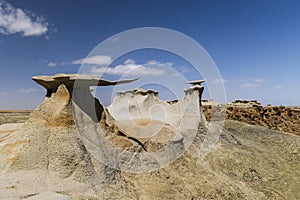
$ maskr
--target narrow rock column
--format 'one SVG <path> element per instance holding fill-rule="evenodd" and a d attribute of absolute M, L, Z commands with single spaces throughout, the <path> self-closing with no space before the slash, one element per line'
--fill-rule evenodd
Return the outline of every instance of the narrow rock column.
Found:
<path fill-rule="evenodd" d="M 204 87 L 200 84 L 206 81 L 202 80 L 196 80 L 194 81 L 190 81 L 186 83 L 191 84 L 192 84 L 192 86 L 184 90 L 186 94 L 186 95 L 191 93 L 192 92 L 196 90 L 199 91 L 199 106 L 202 106 L 202 94 L 204 90 Z"/>

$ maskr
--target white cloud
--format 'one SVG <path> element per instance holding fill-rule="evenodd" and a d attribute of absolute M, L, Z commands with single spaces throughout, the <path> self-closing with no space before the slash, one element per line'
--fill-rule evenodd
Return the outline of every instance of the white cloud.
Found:
<path fill-rule="evenodd" d="M 168 66 L 172 67 L 173 65 L 173 63 L 171 62 L 167 62 L 163 64 L 166 66 Z"/>
<path fill-rule="evenodd" d="M 110 75 L 125 76 L 149 76 L 147 75 L 154 76 L 160 76 L 164 75 L 165 71 L 162 69 L 160 69 L 152 67 L 145 67 L 144 65 L 140 64 L 136 64 L 134 60 L 130 59 L 128 59 L 122 64 L 115 67 L 101 67 L 95 68 L 97 67 L 92 68 L 91 72 L 94 73 L 98 74 L 102 73 Z"/>
<path fill-rule="evenodd" d="M 272 88 L 277 89 L 283 89 L 284 88 L 283 85 L 276 85 Z"/>
<path fill-rule="evenodd" d="M 254 80 L 253 81 L 253 82 L 258 83 L 262 83 L 264 81 L 260 79 L 256 79 Z"/>
<path fill-rule="evenodd" d="M 4 1 L 0 0 L 0 33 L 5 34 L 9 34 L 22 33 L 24 37 L 25 36 L 37 36 L 45 34 L 48 30 L 48 23 L 44 21 L 45 20 L 41 17 L 35 17 L 34 14 L 25 13 L 22 9 L 13 7 L 11 4 L 7 3 Z"/>
<path fill-rule="evenodd" d="M 150 65 L 162 67 L 169 68 L 174 68 L 174 64 L 171 62 L 160 62 L 156 60 L 151 60 L 147 62 L 146 65 Z M 184 66 L 180 66 L 175 68 L 179 71 L 173 70 L 177 72 L 172 75 L 176 77 L 179 76 L 181 75 L 179 74 L 187 73 L 191 71 L 188 67 Z"/>
<path fill-rule="evenodd" d="M 156 60 L 149 60 L 147 63 L 147 64 L 152 65 L 158 65 L 160 63 Z"/>
<path fill-rule="evenodd" d="M 261 86 L 263 82 L 263 80 L 259 79 L 255 79 L 253 80 L 239 85 L 239 87 L 244 88 L 253 88 Z"/>
<path fill-rule="evenodd" d="M 38 92 L 45 91 L 42 89 L 32 88 L 28 88 L 26 89 L 21 89 L 17 91 L 23 93 L 25 93 Z"/>
<path fill-rule="evenodd" d="M 5 92 L 1 92 L 0 95 L 3 96 L 7 95 L 7 93 Z"/>
<path fill-rule="evenodd" d="M 154 65 L 164 67 L 173 67 L 173 63 L 172 62 L 168 62 L 162 63 L 156 60 L 150 60 L 145 64 L 150 65 Z"/>
<path fill-rule="evenodd" d="M 56 67 L 57 66 L 56 63 L 52 62 L 49 62 L 48 65 L 48 67 Z"/>
<path fill-rule="evenodd" d="M 135 64 L 135 61 L 129 58 L 130 59 L 128 59 L 123 63 L 126 64 Z"/>
<path fill-rule="evenodd" d="M 84 64 L 97 65 L 92 67 L 90 71 L 91 74 L 103 74 L 121 76 L 161 76 L 165 74 L 167 69 L 168 70 L 173 70 L 173 63 L 169 62 L 165 62 L 165 63 L 157 61 L 158 60 L 150 60 L 147 62 L 143 64 L 137 64 L 134 60 L 129 58 L 122 64 L 118 65 L 114 67 L 107 67 L 112 61 L 111 57 L 107 55 L 96 55 L 98 56 L 93 56 L 72 61 L 72 64 Z M 189 71 L 187 70 L 189 69 L 184 66 L 183 67 L 179 67 L 179 69 L 184 72 L 182 73 Z"/>
<path fill-rule="evenodd" d="M 222 78 L 218 79 L 213 80 L 213 83 L 218 84 L 223 84 L 229 82 L 225 79 Z"/>
<path fill-rule="evenodd" d="M 185 66 L 182 66 L 178 68 L 180 73 L 186 73 L 191 72 L 191 68 L 190 70 L 189 68 Z"/>
<path fill-rule="evenodd" d="M 98 55 L 96 56 L 92 56 L 73 61 L 72 64 L 86 64 L 103 65 L 107 65 L 111 63 L 112 61 L 112 60 L 110 56 L 102 55 Z"/>
<path fill-rule="evenodd" d="M 243 83 L 245 84 L 240 84 L 240 87 L 243 88 L 252 88 L 257 87 L 260 85 L 256 83 Z"/>
<path fill-rule="evenodd" d="M 174 68 L 174 64 L 171 62 L 167 62 L 163 63 L 156 60 L 151 60 L 146 63 L 148 65 L 158 66 L 168 68 Z M 184 66 L 179 66 L 181 67 L 177 67 L 175 68 L 179 71 L 173 70 L 177 72 L 171 75 L 173 76 L 176 77 L 180 76 L 180 74 L 187 73 L 191 71 L 188 67 Z"/>

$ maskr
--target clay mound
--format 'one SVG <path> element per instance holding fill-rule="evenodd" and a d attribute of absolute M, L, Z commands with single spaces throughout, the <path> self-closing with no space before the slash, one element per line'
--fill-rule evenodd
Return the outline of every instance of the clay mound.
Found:
<path fill-rule="evenodd" d="M 157 151 L 164 147 L 169 141 L 173 141 L 178 140 L 178 136 L 177 131 L 174 127 L 170 126 L 170 125 L 160 121 L 146 118 L 136 118 L 131 120 L 124 120 L 116 121 L 116 125 L 121 133 L 128 138 L 133 138 L 138 141 L 142 144 L 144 149 L 149 152 Z M 115 145 L 120 145 L 116 143 Z"/>
<path fill-rule="evenodd" d="M 155 139 L 158 141 L 165 142 L 170 141 L 171 137 L 173 136 L 174 138 L 176 132 L 174 127 L 170 126 L 170 125 L 160 121 L 146 118 L 137 118 L 139 119 L 126 120 L 116 121 L 116 123 L 120 131 L 121 131 L 125 134 L 130 137 L 134 137 L 142 139 L 145 138 L 150 138 Z M 175 133 L 173 134 L 169 134 L 168 133 L 172 132 Z"/>

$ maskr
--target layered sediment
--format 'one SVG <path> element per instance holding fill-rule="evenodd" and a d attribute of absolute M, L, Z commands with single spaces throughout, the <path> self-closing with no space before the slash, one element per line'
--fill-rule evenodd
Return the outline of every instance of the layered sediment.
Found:
<path fill-rule="evenodd" d="M 274 130 L 281 131 L 298 135 L 300 135 L 300 109 L 295 107 L 275 106 L 267 105 L 269 106 L 263 106 L 256 101 L 238 100 L 237 101 L 227 104 L 226 109 L 226 119 L 230 120 L 234 120 L 247 123 L 253 125 L 257 125 L 265 127 Z M 211 112 L 214 105 L 213 103 L 206 103 L 203 107 L 204 112 L 207 120 L 210 120 L 211 116 Z"/>

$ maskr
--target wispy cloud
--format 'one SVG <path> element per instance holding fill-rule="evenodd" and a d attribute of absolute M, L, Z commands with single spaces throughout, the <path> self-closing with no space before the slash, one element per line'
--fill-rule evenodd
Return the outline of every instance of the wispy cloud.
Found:
<path fill-rule="evenodd" d="M 282 85 L 276 85 L 272 88 L 277 89 L 283 89 L 285 87 Z"/>
<path fill-rule="evenodd" d="M 258 85 L 260 84 L 252 83 L 246 83 L 238 85 L 242 88 L 252 88 L 260 86 Z"/>
<path fill-rule="evenodd" d="M 27 88 L 25 89 L 21 89 L 17 91 L 23 93 L 40 92 L 45 90 L 43 89 L 31 88 Z"/>
<path fill-rule="evenodd" d="M 160 63 L 156 60 L 150 60 L 146 63 L 150 65 L 156 65 Z"/>
<path fill-rule="evenodd" d="M 48 65 L 48 67 L 56 67 L 58 65 L 54 62 L 49 62 Z"/>
<path fill-rule="evenodd" d="M 253 82 L 258 83 L 262 83 L 264 81 L 260 79 L 256 79 L 254 80 L 253 81 Z"/>
<path fill-rule="evenodd" d="M 171 62 L 165 62 L 165 63 L 155 60 L 150 60 L 145 64 L 150 65 L 152 65 L 166 67 L 173 67 L 173 63 Z"/>
<path fill-rule="evenodd" d="M 84 58 L 77 60 L 72 61 L 72 64 L 84 64 L 101 65 L 107 65 L 111 63 L 112 61 L 111 57 L 106 55 L 99 55 L 95 56 L 91 56 L 86 58 Z"/>
<path fill-rule="evenodd" d="M 191 72 L 191 68 L 190 70 L 189 68 L 185 66 L 183 66 L 179 67 L 180 74 L 181 73 L 186 73 Z"/>
<path fill-rule="evenodd" d="M 98 74 L 103 73 L 108 75 L 127 76 L 146 76 L 150 75 L 155 76 L 161 76 L 166 72 L 162 69 L 160 69 L 152 67 L 145 67 L 144 65 L 140 64 L 136 64 L 134 60 L 130 59 L 128 59 L 122 64 L 115 67 L 96 67 L 92 68 L 91 73 L 94 73 Z M 149 65 L 154 65 L 154 63 L 153 63 Z"/>
<path fill-rule="evenodd" d="M 225 79 L 222 78 L 218 79 L 213 80 L 213 83 L 218 84 L 223 84 L 229 82 Z"/>
<path fill-rule="evenodd" d="M 45 34 L 48 30 L 48 24 L 42 17 L 36 16 L 32 13 L 25 13 L 22 9 L 13 7 L 12 5 L 2 0 L 0 0 L 0 33 L 5 34 L 11 34 L 20 33 L 24 35 L 22 36 L 39 36 Z"/>
<path fill-rule="evenodd" d="M 175 76 L 180 76 L 180 74 L 182 74 L 187 73 L 192 71 L 187 67 L 185 66 L 176 66 L 176 68 L 172 62 L 162 62 L 155 60 L 151 60 L 149 61 L 144 65 L 150 66 L 149 65 L 162 67 L 165 68 L 172 68 L 176 71 L 177 69 L 178 71 L 172 75 Z"/>
<path fill-rule="evenodd" d="M 240 84 L 239 87 L 244 88 L 253 88 L 261 86 L 263 82 L 263 80 L 259 79 L 255 79 L 250 81 L 249 81 L 245 83 Z"/>
<path fill-rule="evenodd" d="M 3 96 L 7 95 L 7 93 L 5 92 L 0 92 L 0 95 Z"/>

